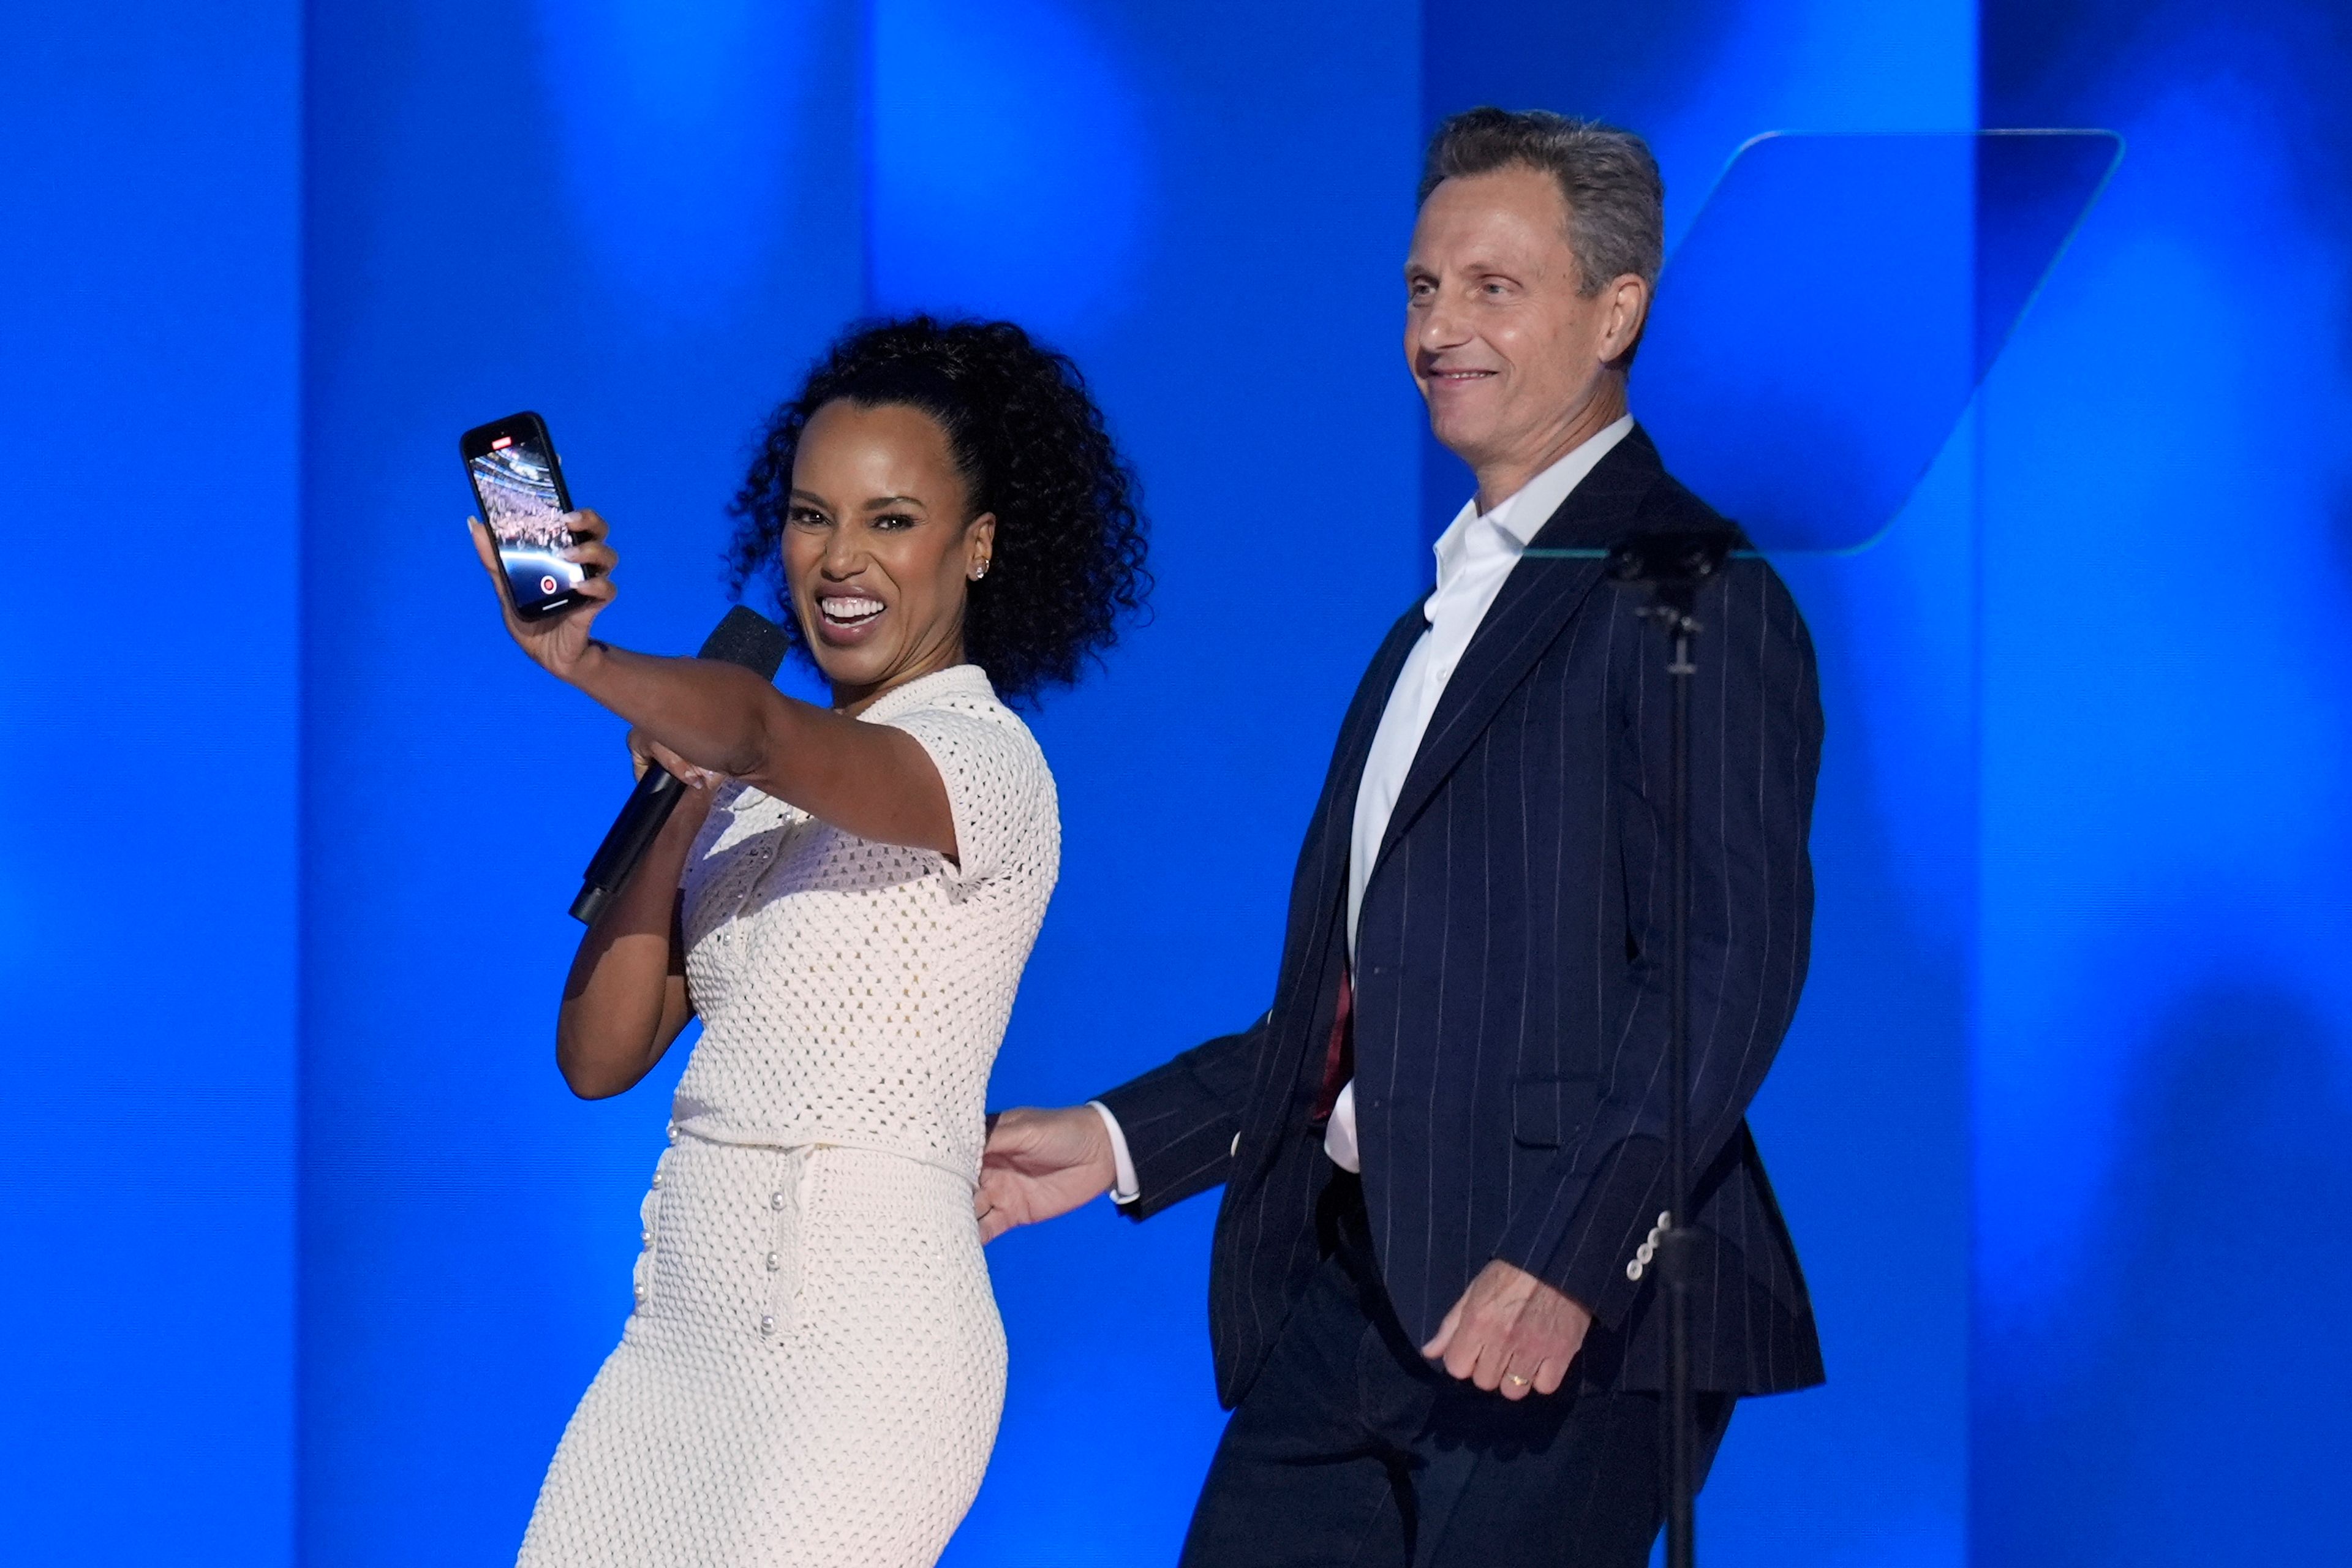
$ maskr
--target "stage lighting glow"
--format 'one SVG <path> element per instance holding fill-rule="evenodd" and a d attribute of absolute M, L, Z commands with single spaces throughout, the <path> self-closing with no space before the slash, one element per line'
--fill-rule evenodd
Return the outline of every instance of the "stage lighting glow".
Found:
<path fill-rule="evenodd" d="M 1045 0 L 1017 0 L 980 9 L 928 0 L 879 0 L 871 9 L 873 124 L 869 168 L 868 272 L 873 307 L 884 312 L 918 309 L 1013 317 L 1050 338 L 1067 335 L 1129 298 L 1145 229 L 1151 158 L 1135 83 L 1109 41 L 1077 13 Z"/>
<path fill-rule="evenodd" d="M 526 266 L 530 247 L 584 241 L 606 275 L 628 293 L 632 307 L 667 319 L 712 320 L 736 312 L 786 234 L 794 170 L 814 155 L 817 135 L 803 134 L 824 41 L 823 26 L 801 9 L 743 0 L 533 0 L 541 36 L 530 47 L 502 51 L 492 35 L 479 37 L 481 91 L 517 90 L 500 78 L 537 69 L 532 89 L 554 110 L 555 161 L 574 220 L 565 232 L 491 235 L 492 243 L 520 247 L 510 265 Z"/>

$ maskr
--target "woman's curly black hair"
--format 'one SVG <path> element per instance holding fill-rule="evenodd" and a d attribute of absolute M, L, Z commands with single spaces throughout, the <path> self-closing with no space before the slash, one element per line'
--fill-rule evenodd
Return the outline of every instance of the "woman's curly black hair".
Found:
<path fill-rule="evenodd" d="M 728 552 L 730 587 L 739 597 L 749 582 L 763 579 L 784 605 L 784 625 L 797 645 L 803 639 L 787 601 L 781 547 L 797 447 L 809 419 L 824 405 L 844 398 L 862 406 L 911 405 L 940 423 L 968 486 L 972 516 L 994 512 L 996 526 L 989 572 L 968 587 L 964 649 L 1005 699 L 1034 698 L 1044 687 L 1076 683 L 1085 664 L 1113 644 L 1120 619 L 1141 610 L 1150 586 L 1136 477 L 1117 451 L 1076 365 L 1007 321 L 942 321 L 917 315 L 860 327 L 840 339 L 813 368 L 799 394 L 774 413 L 731 512 L 740 521 Z"/>

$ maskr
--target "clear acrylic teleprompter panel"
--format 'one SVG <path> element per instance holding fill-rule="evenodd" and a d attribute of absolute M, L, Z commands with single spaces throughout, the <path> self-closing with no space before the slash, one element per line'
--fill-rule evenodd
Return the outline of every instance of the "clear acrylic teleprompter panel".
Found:
<path fill-rule="evenodd" d="M 1937 133 L 1775 133 L 1750 141 L 1730 162 L 1667 265 L 1633 376 L 1633 405 L 1674 474 L 1748 532 L 1764 552 L 1855 551 L 1892 522 L 1946 441 L 1982 378 L 2122 155 L 2121 138 L 2101 130 Z"/>

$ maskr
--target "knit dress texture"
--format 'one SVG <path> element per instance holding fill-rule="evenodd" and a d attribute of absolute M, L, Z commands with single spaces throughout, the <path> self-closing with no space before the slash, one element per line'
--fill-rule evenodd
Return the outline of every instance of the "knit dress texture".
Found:
<path fill-rule="evenodd" d="M 687 983 L 703 1028 L 677 1089 L 669 1139 L 644 1199 L 634 1314 L 566 1427 L 520 1549 L 523 1568 L 916 1568 L 934 1563 L 976 1494 L 996 1433 L 1005 1378 L 1005 1345 L 972 1215 L 989 1072 L 1058 871 L 1059 824 L 1055 785 L 1037 744 L 974 666 L 958 666 L 888 691 L 860 717 L 911 733 L 935 762 L 950 802 L 959 856 L 864 841 L 746 785 L 723 786 L 690 855 L 683 883 Z"/>

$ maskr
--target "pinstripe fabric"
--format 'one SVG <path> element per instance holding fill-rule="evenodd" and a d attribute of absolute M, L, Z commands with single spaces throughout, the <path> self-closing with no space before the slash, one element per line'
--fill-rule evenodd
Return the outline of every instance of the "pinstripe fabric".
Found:
<path fill-rule="evenodd" d="M 1591 1387 L 1663 1388 L 1663 1322 L 1652 1273 L 1629 1280 L 1625 1269 L 1666 1201 L 1664 1151 L 1669 921 L 1670 689 L 1663 634 L 1638 616 L 1646 592 L 1603 581 L 1599 563 L 1527 560 L 1514 568 L 1449 683 L 1402 790 L 1359 915 L 1355 1008 L 1358 1130 L 1374 1244 L 1399 1318 L 1424 1340 L 1487 1259 L 1500 1257 L 1552 1281 L 1596 1314 L 1579 1374 Z M 1812 894 L 1807 841 L 1822 730 L 1811 644 L 1793 601 L 1768 564 L 1737 560 L 1699 595 L 1699 668 L 1692 694 L 1692 1134 L 1702 1173 L 1693 1214 L 1704 1244 L 1694 1311 L 1696 1386 L 1743 1394 L 1804 1387 L 1823 1375 L 1806 1288 L 1744 1116 L 1793 1014 L 1806 968 Z M 1222 1398 L 1240 1400 L 1318 1258 L 1313 1208 L 1328 1168 L 1308 1119 L 1342 962 L 1346 860 L 1355 791 L 1388 693 L 1423 623 L 1417 605 L 1391 629 L 1351 702 L 1298 864 L 1273 1008 L 1249 1030 L 1212 1041 L 1101 1097 L 1121 1122 L 1140 1181 L 1138 1218 L 1223 1182 L 1212 1268 L 1212 1329 Z M 1538 549 L 1603 545 L 1633 533 L 1730 527 L 1668 477 L 1638 427 L 1571 494 L 1534 542 Z"/>

